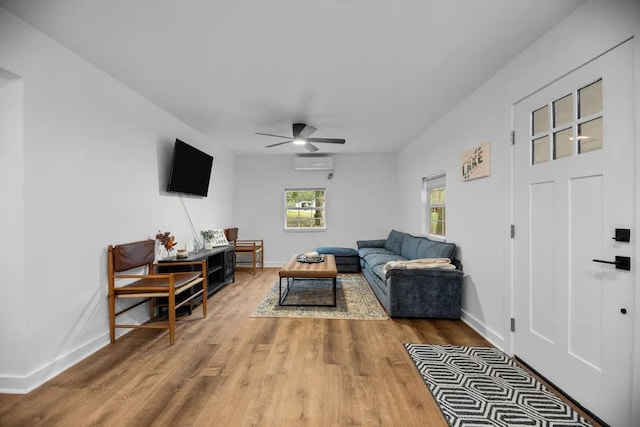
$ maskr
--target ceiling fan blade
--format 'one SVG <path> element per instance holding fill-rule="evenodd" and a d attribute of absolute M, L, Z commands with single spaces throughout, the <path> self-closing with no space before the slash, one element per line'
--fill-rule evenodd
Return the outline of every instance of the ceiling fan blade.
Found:
<path fill-rule="evenodd" d="M 301 137 L 306 139 L 308 137 L 316 131 L 317 129 L 311 126 L 307 125 L 303 123 L 294 123 L 292 126 L 293 135 L 294 139 L 297 137 Z"/>
<path fill-rule="evenodd" d="M 300 133 L 300 136 L 304 137 L 302 138 L 307 138 L 314 133 L 317 129 L 311 126 L 307 125 L 306 126 Z"/>
<path fill-rule="evenodd" d="M 270 136 L 275 137 L 290 139 L 292 138 L 289 136 L 285 136 L 272 134 L 264 133 L 256 133 L 256 135 Z"/>
<path fill-rule="evenodd" d="M 307 144 L 306 142 L 305 147 L 308 151 L 313 152 L 320 150 L 315 146 L 307 141 Z"/>
<path fill-rule="evenodd" d="M 273 147 L 289 143 L 293 142 L 290 140 L 288 141 L 286 141 L 265 146 L 267 148 Z"/>
<path fill-rule="evenodd" d="M 323 143 L 329 143 L 344 144 L 346 139 L 329 138 L 309 138 L 306 140 L 310 142 Z"/>

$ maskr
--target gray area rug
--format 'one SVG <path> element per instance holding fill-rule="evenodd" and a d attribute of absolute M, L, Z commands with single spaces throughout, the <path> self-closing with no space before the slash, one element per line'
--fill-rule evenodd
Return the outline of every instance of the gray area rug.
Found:
<path fill-rule="evenodd" d="M 364 320 L 387 320 L 388 316 L 374 294 L 365 278 L 360 274 L 338 274 L 336 294 L 336 307 L 313 306 L 309 307 L 297 306 L 282 306 L 278 305 L 279 288 L 278 282 L 271 288 L 263 300 L 253 312 L 250 317 L 285 317 Z M 301 279 L 295 281 L 286 299 L 286 304 L 300 303 L 331 304 L 333 300 L 331 280 L 305 280 Z"/>
<path fill-rule="evenodd" d="M 405 347 L 439 406 L 450 426 L 539 426 L 550 427 L 591 426 L 589 422 L 555 395 L 505 354 L 496 348 L 484 347 L 442 346 L 420 344 L 405 344 Z"/>

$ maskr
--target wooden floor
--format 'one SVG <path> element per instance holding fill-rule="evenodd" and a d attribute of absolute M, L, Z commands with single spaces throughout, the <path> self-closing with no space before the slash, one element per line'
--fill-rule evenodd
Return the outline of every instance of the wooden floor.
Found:
<path fill-rule="evenodd" d="M 400 319 L 385 321 L 249 318 L 251 313 L 277 279 L 277 269 L 266 269 L 254 275 L 237 272 L 236 281 L 209 298 L 209 316 L 204 320 L 199 309 L 177 325 L 175 345 L 169 346 L 168 331 L 136 330 L 124 336 L 27 395 L 0 395 L 0 426 L 91 426 L 95 425 L 144 426 L 448 426 L 402 344 L 421 343 L 485 346 L 491 345 L 461 321 Z"/>

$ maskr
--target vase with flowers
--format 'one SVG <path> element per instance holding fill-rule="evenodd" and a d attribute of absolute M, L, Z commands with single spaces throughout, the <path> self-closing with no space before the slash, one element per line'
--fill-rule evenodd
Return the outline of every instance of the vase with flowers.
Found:
<path fill-rule="evenodd" d="M 213 248 L 213 240 L 215 236 L 215 234 L 213 230 L 202 230 L 200 233 L 203 239 L 204 243 L 204 248 L 205 250 L 209 250 Z"/>
<path fill-rule="evenodd" d="M 166 250 L 167 256 L 171 256 L 174 248 L 177 244 L 174 237 L 170 235 L 170 232 L 164 232 L 158 231 L 156 238 L 164 248 Z"/>

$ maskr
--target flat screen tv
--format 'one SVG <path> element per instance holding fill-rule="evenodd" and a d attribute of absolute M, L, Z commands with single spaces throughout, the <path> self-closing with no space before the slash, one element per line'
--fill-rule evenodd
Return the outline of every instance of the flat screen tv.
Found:
<path fill-rule="evenodd" d="M 168 186 L 168 192 L 191 194 L 205 197 L 207 196 L 211 176 L 213 157 L 190 145 L 178 139 L 175 140 L 172 162 Z"/>

